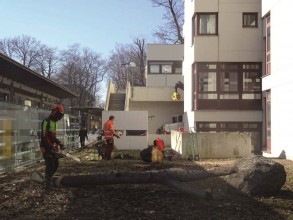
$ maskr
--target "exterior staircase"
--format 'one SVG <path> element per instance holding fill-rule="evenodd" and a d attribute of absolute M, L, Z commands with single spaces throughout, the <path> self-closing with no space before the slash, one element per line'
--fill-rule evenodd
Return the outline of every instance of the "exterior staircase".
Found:
<path fill-rule="evenodd" d="M 125 100 L 126 94 L 122 93 L 111 93 L 110 96 L 109 104 L 108 109 L 108 111 L 124 111 L 125 105 Z"/>

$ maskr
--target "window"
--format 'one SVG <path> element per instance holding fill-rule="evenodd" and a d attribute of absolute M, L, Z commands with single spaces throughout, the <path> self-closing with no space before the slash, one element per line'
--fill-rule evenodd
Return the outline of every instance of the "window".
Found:
<path fill-rule="evenodd" d="M 237 64 L 230 64 L 224 63 L 226 64 L 220 64 L 220 68 L 223 69 L 230 69 L 234 70 L 237 69 L 235 70 L 239 69 L 239 65 Z"/>
<path fill-rule="evenodd" d="M 196 123 L 197 129 L 197 131 L 208 131 L 227 132 L 227 131 L 234 132 L 241 132 L 245 131 L 249 132 L 254 131 L 260 131 L 261 127 L 261 123 L 257 122 L 213 122 L 198 122 Z"/>
<path fill-rule="evenodd" d="M 243 72 L 243 91 L 251 91 L 249 92 L 257 91 L 261 91 L 261 80 L 258 72 Z"/>
<path fill-rule="evenodd" d="M 238 72 L 220 72 L 219 77 L 220 75 L 220 95 L 220 99 L 239 99 L 238 88 Z M 234 91 L 234 95 L 233 93 Z"/>
<path fill-rule="evenodd" d="M 210 70 L 218 68 L 217 67 L 217 65 L 215 64 L 211 64 L 207 63 L 209 64 L 205 63 L 201 63 L 200 65 L 199 63 L 199 69 L 204 70 Z"/>
<path fill-rule="evenodd" d="M 229 123 L 225 122 L 227 123 L 220 123 L 220 128 L 224 128 L 228 130 L 230 129 L 233 130 L 237 130 L 238 129 L 240 124 L 239 123 L 235 123 L 227 122 Z"/>
<path fill-rule="evenodd" d="M 243 13 L 243 27 L 258 27 L 258 13 Z"/>
<path fill-rule="evenodd" d="M 147 135 L 147 131 L 145 130 L 126 130 L 126 136 L 146 136 Z"/>
<path fill-rule="evenodd" d="M 180 61 L 175 61 L 165 62 L 161 61 L 163 62 L 150 62 L 149 65 L 149 73 L 152 74 L 182 74 L 182 62 Z"/>
<path fill-rule="evenodd" d="M 160 65 L 155 64 L 151 64 L 150 67 L 150 73 L 160 73 Z"/>
<path fill-rule="evenodd" d="M 162 65 L 162 72 L 165 73 L 172 73 L 172 65 L 168 64 L 169 65 Z"/>
<path fill-rule="evenodd" d="M 216 72 L 201 72 L 203 73 L 199 73 L 199 91 L 216 91 Z"/>
<path fill-rule="evenodd" d="M 184 122 L 183 121 L 183 116 L 181 115 L 176 115 L 172 117 L 172 123 Z"/>
<path fill-rule="evenodd" d="M 258 64 L 243 64 L 243 69 L 260 69 L 260 65 Z"/>
<path fill-rule="evenodd" d="M 196 25 L 197 27 L 196 23 L 195 18 L 196 20 L 195 14 L 192 18 L 192 35 L 191 40 L 192 38 L 191 45 L 195 44 L 194 43 L 194 36 L 197 34 L 195 34 L 197 29 Z"/>
<path fill-rule="evenodd" d="M 177 68 L 176 66 L 175 70 L 175 74 L 182 74 L 182 68 Z"/>
<path fill-rule="evenodd" d="M 266 75 L 272 74 L 271 73 L 271 63 L 270 59 L 271 55 L 270 48 L 270 16 L 269 14 L 266 18 Z"/>
<path fill-rule="evenodd" d="M 194 23 L 197 33 L 197 35 L 217 35 L 218 23 L 218 14 L 216 13 L 197 13 L 195 18 L 196 20 Z"/>
<path fill-rule="evenodd" d="M 201 99 L 217 99 L 217 94 L 215 93 L 217 88 L 217 76 L 216 72 L 200 72 L 199 75 L 199 91 L 198 98 Z"/>
<path fill-rule="evenodd" d="M 220 75 L 220 87 L 221 91 L 228 91 L 226 92 L 233 91 L 238 91 L 238 73 L 236 72 L 221 72 Z"/>
<path fill-rule="evenodd" d="M 196 101 L 198 97 L 197 96 L 197 91 L 196 87 L 198 86 L 197 83 L 197 73 L 196 69 L 197 70 L 196 66 L 197 66 L 194 62 L 192 65 L 192 73 L 191 71 L 192 79 L 192 101 L 193 99 L 192 104 L 192 109 L 196 109 L 196 105 L 197 101 Z"/>
<path fill-rule="evenodd" d="M 271 93 L 270 91 L 266 91 L 266 151 L 270 152 L 271 150 Z"/>
<path fill-rule="evenodd" d="M 176 61 L 175 63 L 174 61 L 175 74 L 182 74 L 182 61 Z"/>
<path fill-rule="evenodd" d="M 194 107 L 201 109 L 210 108 L 218 108 L 217 105 L 222 105 L 222 108 L 231 108 L 226 104 L 230 99 L 232 108 L 239 109 L 240 108 L 238 101 L 244 100 L 245 101 L 261 100 L 261 63 L 203 63 L 199 62 L 193 66 L 195 74 L 193 81 L 194 84 L 193 89 L 194 93 L 193 95 Z M 212 103 L 210 102 L 205 102 L 205 100 L 223 100 L 223 102 Z M 253 104 L 244 104 L 243 102 L 244 108 L 250 108 Z M 258 105 L 258 101 L 254 105 L 256 109 Z M 206 103 L 201 106 L 200 103 Z M 234 104 L 232 103 L 234 99 Z"/>
<path fill-rule="evenodd" d="M 257 129 L 259 126 L 259 124 L 255 123 L 243 123 L 243 128 L 246 129 Z"/>
<path fill-rule="evenodd" d="M 8 102 L 9 100 L 9 94 L 5 93 L 2 93 L 1 91 L 0 96 L 0 101 L 4 102 Z"/>
<path fill-rule="evenodd" d="M 217 128 L 217 124 L 215 123 L 209 123 L 205 122 L 203 123 L 198 123 L 199 128 L 210 128 L 214 129 Z"/>

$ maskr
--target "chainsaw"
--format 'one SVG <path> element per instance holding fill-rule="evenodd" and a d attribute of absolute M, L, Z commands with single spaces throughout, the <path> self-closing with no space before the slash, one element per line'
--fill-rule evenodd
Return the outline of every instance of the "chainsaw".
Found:
<path fill-rule="evenodd" d="M 81 162 L 81 160 L 77 157 L 76 157 L 71 154 L 70 154 L 65 150 L 62 150 L 58 151 L 53 151 L 53 155 L 54 154 L 56 158 L 62 158 L 66 157 L 71 159 L 77 162 Z"/>

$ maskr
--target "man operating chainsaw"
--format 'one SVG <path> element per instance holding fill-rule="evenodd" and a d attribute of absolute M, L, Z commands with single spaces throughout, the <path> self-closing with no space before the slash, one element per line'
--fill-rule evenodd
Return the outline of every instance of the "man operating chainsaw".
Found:
<path fill-rule="evenodd" d="M 111 159 L 111 155 L 114 147 L 114 136 L 118 138 L 120 138 L 120 137 L 115 131 L 114 125 L 114 121 L 115 117 L 112 115 L 108 118 L 110 119 L 106 121 L 103 126 L 103 129 L 105 140 L 107 144 L 105 155 L 105 157 L 108 161 L 109 160 Z"/>
<path fill-rule="evenodd" d="M 55 153 L 60 151 L 64 149 L 64 145 L 62 144 L 60 140 L 58 140 L 56 136 L 57 126 L 57 122 L 63 118 L 64 114 L 64 109 L 62 105 L 57 105 L 52 109 L 51 113 L 48 118 L 47 118 L 42 121 L 41 134 L 41 138 L 40 149 L 43 155 L 43 157 L 45 161 L 45 176 L 43 184 L 44 189 L 47 191 L 51 191 L 52 189 L 52 185 L 51 181 L 54 174 L 57 170 L 59 165 L 58 154 Z"/>

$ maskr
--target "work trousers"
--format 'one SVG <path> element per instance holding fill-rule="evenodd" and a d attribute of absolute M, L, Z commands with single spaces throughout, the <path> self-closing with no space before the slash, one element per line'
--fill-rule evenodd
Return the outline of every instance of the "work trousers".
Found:
<path fill-rule="evenodd" d="M 85 147 L 85 138 L 80 138 L 81 149 L 84 149 Z"/>
<path fill-rule="evenodd" d="M 114 147 L 114 140 L 112 139 L 108 139 L 110 140 L 106 140 L 107 144 L 105 155 L 105 158 L 109 160 L 111 159 L 111 155 Z"/>
<path fill-rule="evenodd" d="M 45 171 L 44 186 L 43 184 L 44 189 L 49 190 L 51 189 L 52 185 L 52 178 L 55 173 L 57 170 L 59 166 L 59 160 L 57 158 L 49 157 L 44 157 L 45 161 L 46 169 L 45 167 Z"/>

